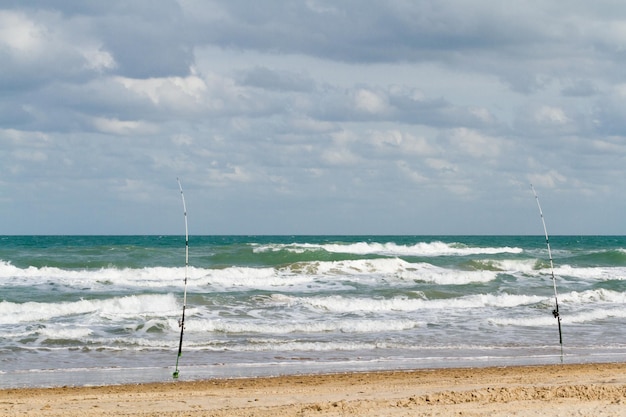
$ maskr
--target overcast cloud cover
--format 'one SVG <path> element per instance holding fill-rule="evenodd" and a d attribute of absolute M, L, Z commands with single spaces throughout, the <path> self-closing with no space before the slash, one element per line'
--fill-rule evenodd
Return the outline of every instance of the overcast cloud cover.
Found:
<path fill-rule="evenodd" d="M 4 1 L 0 10 L 0 234 L 179 234 L 183 231 L 182 208 L 176 177 L 182 178 L 192 234 L 543 234 L 530 182 L 537 188 L 550 234 L 626 234 L 626 4 L 622 1 L 570 1 L 330 0 L 276 1 L 208 0 Z"/>

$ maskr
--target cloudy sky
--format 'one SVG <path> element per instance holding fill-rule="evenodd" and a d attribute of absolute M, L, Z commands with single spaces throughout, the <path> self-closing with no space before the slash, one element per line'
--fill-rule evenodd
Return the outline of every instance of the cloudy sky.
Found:
<path fill-rule="evenodd" d="M 626 234 L 626 3 L 619 1 L 560 1 L 340 0 L 210 0 L 5 1 L 0 5 L 0 234 L 179 234 L 184 226 L 177 177 L 183 182 L 191 234 L 543 234 L 530 183 L 537 189 L 550 234 Z"/>

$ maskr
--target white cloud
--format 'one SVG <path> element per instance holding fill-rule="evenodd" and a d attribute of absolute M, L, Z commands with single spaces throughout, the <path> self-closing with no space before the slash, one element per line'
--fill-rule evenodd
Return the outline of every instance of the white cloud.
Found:
<path fill-rule="evenodd" d="M 118 181 L 111 186 L 112 190 L 117 193 L 120 199 L 128 201 L 141 202 L 150 201 L 152 193 L 152 184 L 151 184 L 144 180 L 140 180 L 125 178 Z"/>
<path fill-rule="evenodd" d="M 93 119 L 93 124 L 96 129 L 104 133 L 107 133 L 124 136 L 131 135 L 139 135 L 152 134 L 158 132 L 158 126 L 142 121 L 137 121 L 131 120 L 127 121 L 110 118 L 97 117 Z"/>
<path fill-rule="evenodd" d="M 566 115 L 563 109 L 557 107 L 549 106 L 541 106 L 535 113 L 535 120 L 539 123 L 562 125 L 569 123 L 570 119 Z"/>
<path fill-rule="evenodd" d="M 134 79 L 123 77 L 117 77 L 116 80 L 126 88 L 137 94 L 148 97 L 154 104 L 165 104 L 171 106 L 180 105 L 189 101 L 196 103 L 200 103 L 203 99 L 204 94 L 208 87 L 202 79 L 195 75 L 191 75 L 187 77 L 170 77 L 160 78 Z"/>
<path fill-rule="evenodd" d="M 401 173 L 408 178 L 411 182 L 419 184 L 424 184 L 429 182 L 429 178 L 425 176 L 421 173 L 415 169 L 411 167 L 411 165 L 405 161 L 398 161 L 397 166 Z"/>
<path fill-rule="evenodd" d="M 424 136 L 416 136 L 410 133 L 396 129 L 390 129 L 392 130 L 380 131 L 373 131 L 368 133 L 368 140 L 376 147 L 382 150 L 394 149 L 401 154 L 427 155 L 431 155 L 437 152 L 436 148 Z"/>
<path fill-rule="evenodd" d="M 194 142 L 193 138 L 191 136 L 184 134 L 175 134 L 171 136 L 171 141 L 175 144 L 179 146 L 188 146 L 193 144 Z"/>
<path fill-rule="evenodd" d="M 253 181 L 254 176 L 243 167 L 229 164 L 224 169 L 212 168 L 208 170 L 209 179 L 218 186 L 226 186 L 235 183 L 247 183 Z"/>
<path fill-rule="evenodd" d="M 385 97 L 379 93 L 372 91 L 364 89 L 360 89 L 356 91 L 354 99 L 355 101 L 355 105 L 357 109 L 368 113 L 375 114 L 382 113 L 386 111 L 388 107 L 387 101 Z"/>
<path fill-rule="evenodd" d="M 98 71 L 102 71 L 115 68 L 117 65 L 114 58 L 110 52 L 104 50 L 99 46 L 88 46 L 81 49 L 81 54 L 85 57 L 86 65 L 85 63 L 86 68 L 91 69 Z"/>
<path fill-rule="evenodd" d="M 469 112 L 485 123 L 490 123 L 494 122 L 494 118 L 490 111 L 487 109 L 483 107 L 473 107 L 469 109 Z"/>
<path fill-rule="evenodd" d="M 598 139 L 591 141 L 592 147 L 604 153 L 615 155 L 620 155 L 626 160 L 626 139 L 623 137 L 609 137 L 607 138 Z"/>
<path fill-rule="evenodd" d="M 16 129 L 10 128 L 8 129 L 0 129 L 0 140 L 9 140 L 15 144 L 27 144 L 48 142 L 50 140 L 50 136 L 44 132 L 36 131 L 24 131 Z"/>
<path fill-rule="evenodd" d="M 424 161 L 428 166 L 438 171 L 445 173 L 455 173 L 459 170 L 454 164 L 444 159 L 438 158 L 429 158 Z"/>
<path fill-rule="evenodd" d="M 5 45 L 16 53 L 21 54 L 36 53 L 42 48 L 45 43 L 45 29 L 26 17 L 24 14 L 10 11 L 4 11 L 0 10 L 0 43 Z"/>
<path fill-rule="evenodd" d="M 331 134 L 332 139 L 331 146 L 325 147 L 321 155 L 323 161 L 328 164 L 340 167 L 354 165 L 358 163 L 360 159 L 351 149 L 354 144 L 358 142 L 358 136 L 353 132 L 347 130 Z"/>
<path fill-rule="evenodd" d="M 454 147 L 458 146 L 462 151 L 475 158 L 495 158 L 500 154 L 501 148 L 501 140 L 497 138 L 487 136 L 471 129 L 463 128 L 459 128 L 451 130 L 450 141 L 451 145 Z"/>
<path fill-rule="evenodd" d="M 536 186 L 539 186 L 543 188 L 554 188 L 561 184 L 566 182 L 567 178 L 556 170 L 550 170 L 546 172 L 541 174 L 535 174 L 529 175 L 530 183 Z"/>
<path fill-rule="evenodd" d="M 296 131 L 304 133 L 327 133 L 335 131 L 339 128 L 337 126 L 335 123 L 319 120 L 314 119 L 310 117 L 298 117 L 290 122 Z"/>

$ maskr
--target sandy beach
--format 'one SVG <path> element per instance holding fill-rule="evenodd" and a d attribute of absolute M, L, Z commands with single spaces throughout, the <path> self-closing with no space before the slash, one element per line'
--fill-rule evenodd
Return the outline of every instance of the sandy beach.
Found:
<path fill-rule="evenodd" d="M 626 416 L 626 363 L 449 369 L 287 376 L 263 378 L 213 380 L 91 387 L 67 387 L 32 389 L 9 389 L 0 391 L 0 416 L 266 416 L 545 416 Z"/>

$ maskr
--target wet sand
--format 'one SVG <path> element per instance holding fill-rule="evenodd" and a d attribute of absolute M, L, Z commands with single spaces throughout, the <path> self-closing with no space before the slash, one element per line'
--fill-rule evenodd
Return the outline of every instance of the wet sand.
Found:
<path fill-rule="evenodd" d="M 626 363 L 594 364 L 445 369 L 287 376 L 263 378 L 230 379 L 109 386 L 8 389 L 0 391 L 0 416 L 260 416 L 266 417 L 295 416 L 483 416 L 626 416 Z"/>

